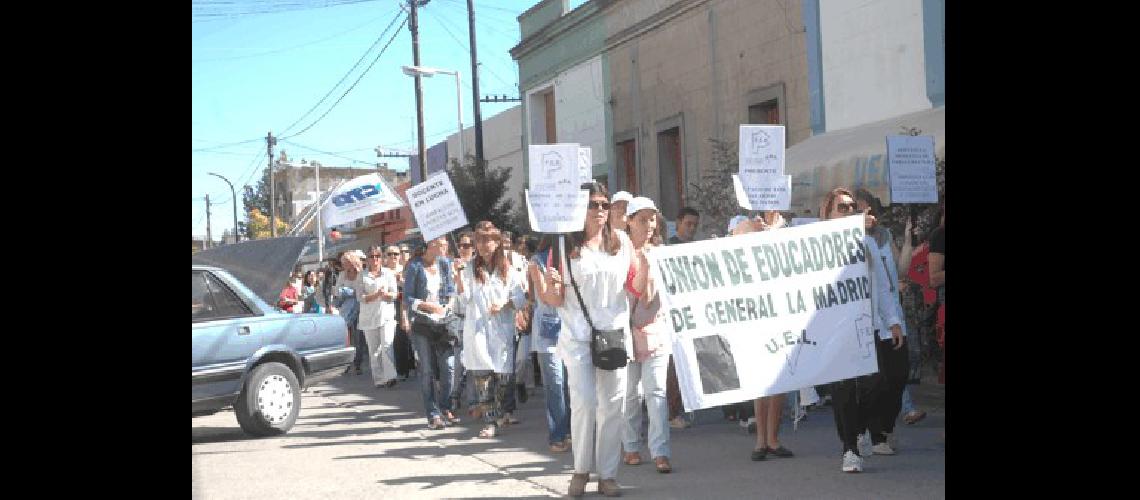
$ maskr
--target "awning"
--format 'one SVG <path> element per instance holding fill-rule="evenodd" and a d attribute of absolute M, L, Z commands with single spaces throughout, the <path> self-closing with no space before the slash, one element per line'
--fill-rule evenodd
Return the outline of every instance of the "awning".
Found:
<path fill-rule="evenodd" d="M 799 216 L 807 210 L 816 215 L 827 192 L 836 187 L 845 186 L 853 189 L 865 188 L 880 199 L 884 205 L 890 204 L 886 150 L 886 135 L 904 135 L 902 127 L 920 129 L 920 135 L 934 136 L 936 156 L 945 158 L 945 105 L 936 108 L 900 116 L 877 122 L 814 136 L 793 146 L 786 151 L 785 173 L 793 176 L 791 210 Z"/>

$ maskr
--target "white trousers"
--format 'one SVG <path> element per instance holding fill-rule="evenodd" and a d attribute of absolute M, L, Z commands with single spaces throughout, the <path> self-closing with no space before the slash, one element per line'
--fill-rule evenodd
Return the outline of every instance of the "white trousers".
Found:
<path fill-rule="evenodd" d="M 370 369 L 374 385 L 384 384 L 397 377 L 394 358 L 394 341 L 396 321 L 388 321 L 378 328 L 364 330 L 365 340 L 368 348 Z"/>
<path fill-rule="evenodd" d="M 668 422 L 668 405 L 666 395 L 666 383 L 669 354 L 652 356 L 644 362 L 629 362 L 625 400 L 625 424 L 623 428 L 623 444 L 626 452 L 640 451 L 642 422 L 641 403 L 644 398 L 649 417 L 648 444 L 652 458 L 663 457 L 670 457 L 670 428 Z"/>
<path fill-rule="evenodd" d="M 567 378 L 571 407 L 571 431 L 575 473 L 587 473 L 596 470 L 602 479 L 616 479 L 620 458 L 624 420 L 623 411 L 627 371 L 625 367 L 612 371 L 597 369 L 591 364 L 566 364 Z"/>

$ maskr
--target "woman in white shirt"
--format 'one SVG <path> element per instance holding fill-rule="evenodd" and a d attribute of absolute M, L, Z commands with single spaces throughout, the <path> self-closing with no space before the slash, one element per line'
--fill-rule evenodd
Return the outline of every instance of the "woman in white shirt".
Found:
<path fill-rule="evenodd" d="M 623 421 L 623 405 L 626 386 L 626 367 L 606 371 L 592 365 L 591 345 L 592 333 L 571 283 L 576 283 L 594 327 L 601 330 L 624 330 L 625 352 L 632 352 L 629 324 L 629 305 L 624 289 L 631 267 L 632 245 L 627 235 L 610 227 L 608 193 L 604 186 L 595 182 L 589 185 L 589 199 L 584 231 L 568 235 L 566 244 L 570 270 L 562 269 L 561 263 L 547 268 L 540 299 L 557 309 L 563 325 L 558 341 L 558 351 L 567 369 L 571 406 L 571 425 L 574 471 L 569 487 L 569 496 L 582 496 L 591 470 L 597 470 L 600 478 L 598 490 L 607 496 L 621 496 L 616 479 L 620 458 Z"/>
<path fill-rule="evenodd" d="M 483 415 L 485 426 L 478 436 L 485 438 L 496 437 L 498 430 L 497 420 L 502 412 L 502 405 L 506 394 L 513 389 L 508 379 L 514 370 L 514 312 L 525 305 L 525 292 L 519 275 L 513 272 L 500 244 L 501 232 L 488 222 L 477 224 L 475 242 L 477 253 L 470 266 L 466 266 L 456 285 L 465 307 L 461 361 L 473 379 L 478 401 L 478 412 Z"/>
<path fill-rule="evenodd" d="M 391 270 L 383 266 L 385 256 L 381 247 L 373 245 L 368 252 L 367 269 L 360 274 L 359 295 L 361 299 L 359 318 L 359 328 L 364 331 L 365 339 L 368 348 L 370 368 L 374 385 L 378 387 L 391 387 L 395 385 L 397 375 L 394 362 L 393 345 L 395 330 L 395 302 L 398 293 L 396 276 Z"/>

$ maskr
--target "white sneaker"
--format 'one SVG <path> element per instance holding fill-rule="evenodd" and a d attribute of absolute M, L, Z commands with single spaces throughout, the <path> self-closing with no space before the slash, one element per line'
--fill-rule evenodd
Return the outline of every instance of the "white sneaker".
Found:
<path fill-rule="evenodd" d="M 842 466 L 842 471 L 850 473 L 861 472 L 863 469 L 863 458 L 851 451 L 846 451 L 843 457 Z"/>
<path fill-rule="evenodd" d="M 876 455 L 895 455 L 896 451 L 886 442 L 883 442 L 872 446 L 872 452 Z"/>
<path fill-rule="evenodd" d="M 857 446 L 860 454 L 866 455 L 871 453 L 872 447 L 872 443 L 869 431 L 866 431 L 858 436 Z"/>

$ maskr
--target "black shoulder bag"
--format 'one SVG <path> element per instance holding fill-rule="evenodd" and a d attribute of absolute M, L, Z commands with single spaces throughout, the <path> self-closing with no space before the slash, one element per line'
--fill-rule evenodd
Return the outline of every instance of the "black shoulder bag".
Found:
<path fill-rule="evenodd" d="M 627 366 L 628 356 L 624 341 L 624 329 L 600 330 L 594 327 L 573 276 L 572 265 L 568 262 L 567 270 L 570 276 L 572 286 L 587 322 L 591 329 L 591 347 L 592 361 L 595 367 L 605 370 L 614 370 Z"/>

